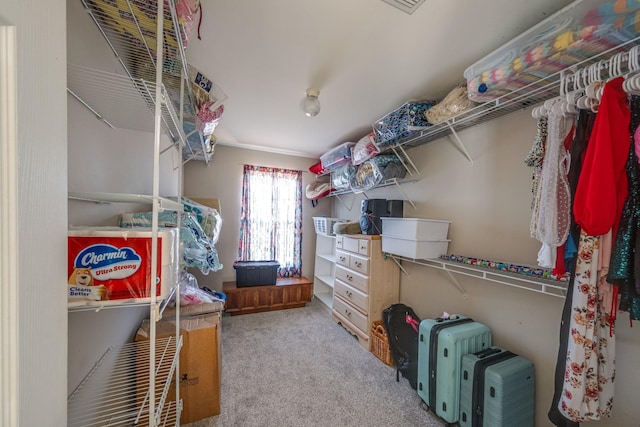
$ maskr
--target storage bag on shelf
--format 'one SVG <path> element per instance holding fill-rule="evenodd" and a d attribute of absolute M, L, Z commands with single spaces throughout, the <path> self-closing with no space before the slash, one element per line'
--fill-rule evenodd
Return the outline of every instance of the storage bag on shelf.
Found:
<path fill-rule="evenodd" d="M 332 187 L 337 191 L 344 190 L 348 190 L 350 187 L 351 181 L 356 172 L 356 167 L 355 167 L 349 163 L 339 167 L 331 172 L 331 179 Z"/>
<path fill-rule="evenodd" d="M 224 112 L 224 107 L 223 103 L 228 97 L 216 83 L 195 67 L 189 65 L 188 68 L 189 79 L 195 99 L 196 117 L 195 123 L 200 134 L 206 137 L 212 135 Z"/>
<path fill-rule="evenodd" d="M 396 178 L 400 179 L 405 177 L 406 173 L 406 169 L 397 156 L 393 155 L 381 155 L 366 161 L 357 167 L 355 174 L 351 176 L 350 186 L 351 190 L 357 193 L 369 190 L 383 182 L 390 179 Z"/>
<path fill-rule="evenodd" d="M 180 241 L 180 251 L 184 264 L 188 267 L 196 267 L 200 269 L 203 274 L 207 274 L 211 271 L 218 271 L 224 267 L 220 262 L 217 251 L 213 242 L 206 234 L 194 215 L 187 213 L 183 213 L 181 218 Z M 151 212 L 144 213 L 130 213 L 122 214 L 119 219 L 119 225 L 124 229 L 128 227 L 151 227 Z M 167 227 L 177 227 L 177 213 L 174 211 L 164 211 L 159 213 L 159 223 Z"/>
<path fill-rule="evenodd" d="M 425 116 L 428 121 L 433 124 L 438 124 L 458 115 L 474 107 L 476 104 L 469 99 L 466 86 L 458 86 L 451 91 L 442 101 L 426 111 Z"/>
<path fill-rule="evenodd" d="M 437 103 L 434 101 L 419 101 L 415 102 L 407 102 L 393 111 L 389 113 L 373 124 L 373 129 L 378 146 L 390 146 L 404 138 L 410 136 L 413 132 L 418 131 L 422 128 L 430 126 L 424 115 L 427 110 Z"/>
<path fill-rule="evenodd" d="M 375 136 L 374 132 L 371 132 L 365 136 L 358 141 L 352 149 L 352 164 L 357 166 L 363 163 L 371 158 L 376 156 L 380 151 L 375 141 Z"/>

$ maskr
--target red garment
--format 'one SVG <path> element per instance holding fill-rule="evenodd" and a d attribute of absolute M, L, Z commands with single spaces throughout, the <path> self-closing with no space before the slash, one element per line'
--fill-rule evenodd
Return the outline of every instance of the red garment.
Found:
<path fill-rule="evenodd" d="M 555 266 L 552 270 L 552 274 L 559 277 L 566 273 L 565 261 L 564 256 L 565 252 L 566 242 L 560 246 L 556 248 L 557 253 L 556 256 L 556 261 Z"/>
<path fill-rule="evenodd" d="M 630 122 L 630 114 L 625 93 L 622 89 L 623 78 L 619 77 L 606 83 L 587 149 L 574 200 L 574 215 L 576 221 L 589 236 L 601 236 L 613 228 L 613 236 L 617 235 L 617 228 L 628 192 L 628 185 L 625 166 L 630 144 L 629 126 Z"/>

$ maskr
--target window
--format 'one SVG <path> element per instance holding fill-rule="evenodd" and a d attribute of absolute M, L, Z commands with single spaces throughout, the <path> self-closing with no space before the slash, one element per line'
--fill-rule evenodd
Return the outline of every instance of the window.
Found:
<path fill-rule="evenodd" d="M 277 275 L 281 277 L 301 276 L 302 220 L 302 172 L 300 171 L 245 165 L 243 179 L 239 259 L 245 261 L 276 260 L 281 264 Z"/>

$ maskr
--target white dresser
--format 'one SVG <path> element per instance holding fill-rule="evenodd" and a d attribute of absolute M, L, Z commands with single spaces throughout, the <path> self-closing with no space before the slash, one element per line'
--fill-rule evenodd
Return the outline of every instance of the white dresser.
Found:
<path fill-rule="evenodd" d="M 336 260 L 332 315 L 333 319 L 358 338 L 359 342 L 365 349 L 370 350 L 370 335 L 373 322 L 381 319 L 383 310 L 393 304 L 399 302 L 399 268 L 391 258 L 385 258 L 381 250 L 381 237 L 376 235 L 337 235 L 336 240 Z"/>

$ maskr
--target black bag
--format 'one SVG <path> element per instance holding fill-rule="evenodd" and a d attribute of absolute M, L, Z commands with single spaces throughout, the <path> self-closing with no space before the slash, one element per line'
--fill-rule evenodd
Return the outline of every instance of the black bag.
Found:
<path fill-rule="evenodd" d="M 394 362 L 396 366 L 396 380 L 399 381 L 400 372 L 409 382 L 413 389 L 417 389 L 418 365 L 418 334 L 420 320 L 411 307 L 401 304 L 394 304 L 383 311 L 382 318 L 389 342 L 389 348 Z"/>

